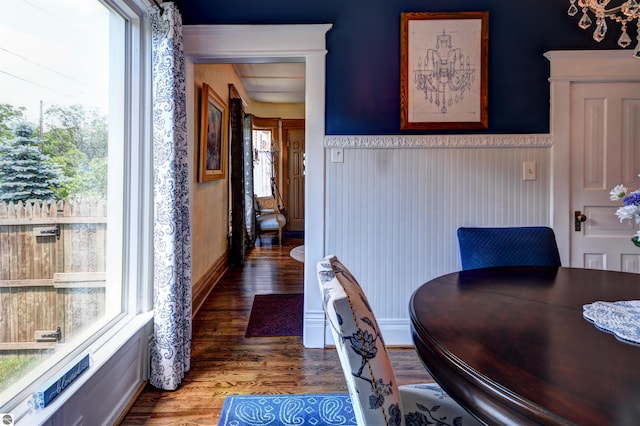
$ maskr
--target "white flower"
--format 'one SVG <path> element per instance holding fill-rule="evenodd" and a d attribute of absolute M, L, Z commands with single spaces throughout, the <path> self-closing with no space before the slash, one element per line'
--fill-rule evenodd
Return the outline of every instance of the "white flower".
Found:
<path fill-rule="evenodd" d="M 609 194 L 611 201 L 622 201 L 623 206 L 618 208 L 615 213 L 621 222 L 625 220 L 629 221 L 634 220 L 636 224 L 640 224 L 640 188 L 628 194 L 628 188 L 621 184 L 619 184 L 612 189 Z M 640 230 L 634 234 L 631 240 L 635 246 L 640 247 Z"/>
<path fill-rule="evenodd" d="M 610 191 L 610 200 L 613 201 L 617 201 L 623 199 L 626 195 L 628 188 L 621 184 L 620 184 L 616 186 Z"/>
<path fill-rule="evenodd" d="M 621 223 L 624 220 L 630 220 L 635 219 L 639 224 L 637 215 L 640 214 L 640 210 L 638 206 L 632 205 L 623 206 L 618 208 L 616 212 L 616 216 L 620 219 Z"/>

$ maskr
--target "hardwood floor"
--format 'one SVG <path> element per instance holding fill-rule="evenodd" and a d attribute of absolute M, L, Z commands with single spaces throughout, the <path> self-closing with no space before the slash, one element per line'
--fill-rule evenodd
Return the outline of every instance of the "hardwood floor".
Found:
<path fill-rule="evenodd" d="M 292 248 L 303 243 L 301 239 L 284 239 L 282 247 L 270 244 L 269 238 L 264 238 L 264 245 L 249 251 L 244 267 L 232 267 L 216 285 L 195 317 L 193 326 L 191 370 L 187 374 L 177 391 L 162 391 L 147 385 L 122 421 L 120 425 L 216 425 L 225 397 L 230 394 L 347 393 L 343 375 L 335 348 L 317 349 L 303 348 L 301 337 L 244 337 L 254 295 L 273 293 L 301 293 L 303 289 L 303 265 L 290 257 L 289 253 Z M 392 348 L 390 352 L 399 384 L 432 381 L 418 358 L 413 348 Z"/>

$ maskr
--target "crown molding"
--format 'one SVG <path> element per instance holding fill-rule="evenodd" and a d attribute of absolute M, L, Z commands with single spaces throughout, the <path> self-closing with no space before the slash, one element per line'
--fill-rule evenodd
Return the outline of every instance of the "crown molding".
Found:
<path fill-rule="evenodd" d="M 196 63 L 228 63 L 231 58 L 239 62 L 256 63 L 272 62 L 276 60 L 280 62 L 304 62 L 304 58 L 313 53 L 326 55 L 326 33 L 332 28 L 332 24 L 317 24 L 309 25 L 296 24 L 292 25 L 183 25 L 184 54 Z"/>
<path fill-rule="evenodd" d="M 640 61 L 634 57 L 630 50 L 615 49 L 615 50 L 556 51 L 550 51 L 543 54 L 550 61 L 550 81 L 568 82 L 587 81 L 591 82 L 618 81 L 640 81 Z"/>

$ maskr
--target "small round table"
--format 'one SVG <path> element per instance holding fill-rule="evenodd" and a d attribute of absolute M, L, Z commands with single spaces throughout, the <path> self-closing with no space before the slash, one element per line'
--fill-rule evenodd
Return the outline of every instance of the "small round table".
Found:
<path fill-rule="evenodd" d="M 304 245 L 300 245 L 293 248 L 290 252 L 290 256 L 294 259 L 300 262 L 304 262 L 305 252 Z"/>
<path fill-rule="evenodd" d="M 640 346 L 618 341 L 614 335 L 600 330 L 583 317 L 583 305 L 599 301 L 640 300 L 640 274 L 572 268 L 523 267 L 519 268 L 492 268 L 463 271 L 446 275 L 427 282 L 414 292 L 409 304 L 412 332 L 417 352 L 433 378 L 459 403 L 488 425 L 567 425 L 640 425 Z"/>

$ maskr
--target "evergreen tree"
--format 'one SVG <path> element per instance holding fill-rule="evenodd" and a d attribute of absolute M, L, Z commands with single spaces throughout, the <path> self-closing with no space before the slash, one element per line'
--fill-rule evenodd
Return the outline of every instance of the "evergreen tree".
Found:
<path fill-rule="evenodd" d="M 27 108 L 21 107 L 15 107 L 9 104 L 0 104 L 0 141 L 7 140 L 13 136 L 13 129 L 15 125 L 22 117 L 26 109 Z"/>
<path fill-rule="evenodd" d="M 40 151 L 41 140 L 34 136 L 34 131 L 26 122 L 16 126 L 14 133 L 15 137 L 4 142 L 0 143 L 0 201 L 52 200 L 57 198 L 54 191 L 65 181 L 59 165 L 51 163 L 50 158 Z"/>

